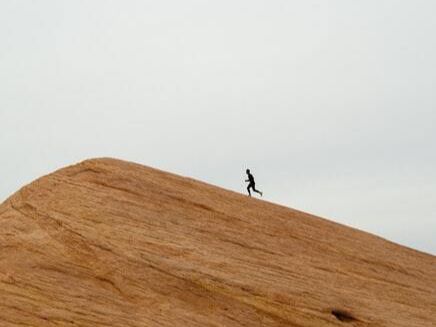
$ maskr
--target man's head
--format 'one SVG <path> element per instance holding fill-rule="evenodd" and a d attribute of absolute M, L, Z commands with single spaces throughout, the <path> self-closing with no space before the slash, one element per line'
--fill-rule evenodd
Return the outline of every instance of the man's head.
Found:
<path fill-rule="evenodd" d="M 250 173 L 250 169 L 246 169 L 246 173 L 249 174 Z"/>

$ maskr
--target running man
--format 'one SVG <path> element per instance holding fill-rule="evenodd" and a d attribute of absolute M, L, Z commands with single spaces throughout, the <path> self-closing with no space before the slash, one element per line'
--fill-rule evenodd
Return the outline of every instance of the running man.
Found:
<path fill-rule="evenodd" d="M 247 188 L 248 193 L 251 198 L 251 194 L 250 189 L 251 189 L 255 192 L 260 194 L 262 197 L 263 193 L 260 191 L 256 190 L 255 185 L 255 183 L 253 175 L 251 174 L 249 169 L 247 169 L 246 172 L 248 176 L 248 179 L 244 181 L 249 182 L 249 184 Z"/>

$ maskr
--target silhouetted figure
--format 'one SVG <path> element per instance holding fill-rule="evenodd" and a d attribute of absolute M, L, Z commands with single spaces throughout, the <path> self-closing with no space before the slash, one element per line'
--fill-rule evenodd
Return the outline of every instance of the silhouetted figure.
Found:
<path fill-rule="evenodd" d="M 248 179 L 245 181 L 250 183 L 249 184 L 247 188 L 247 190 L 250 197 L 251 195 L 250 189 L 251 189 L 255 192 L 260 194 L 262 197 L 263 193 L 255 188 L 255 183 L 253 175 L 251 174 L 249 169 L 247 169 L 246 172 L 248 176 Z"/>

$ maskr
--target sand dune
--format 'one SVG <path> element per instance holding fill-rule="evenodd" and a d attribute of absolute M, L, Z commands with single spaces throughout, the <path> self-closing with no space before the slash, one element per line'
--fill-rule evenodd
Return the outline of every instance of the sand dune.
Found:
<path fill-rule="evenodd" d="M 95 159 L 62 169 L 23 188 L 0 206 L 0 326 L 102 326 L 199 327 L 226 326 L 269 327 L 380 326 L 405 327 L 417 326 L 436 327 L 436 257 L 394 244 L 376 236 L 340 225 L 305 213 L 242 195 L 197 181 L 135 164 L 112 159 Z"/>

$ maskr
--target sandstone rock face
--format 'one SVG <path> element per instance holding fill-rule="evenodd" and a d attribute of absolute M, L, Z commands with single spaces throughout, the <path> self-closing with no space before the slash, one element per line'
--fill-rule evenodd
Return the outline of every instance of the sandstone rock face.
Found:
<path fill-rule="evenodd" d="M 95 159 L 65 168 L 42 178 L 23 188 L 0 206 L 0 326 L 56 326 L 243 327 L 265 327 L 390 326 L 395 327 L 436 326 L 436 257 L 397 245 L 375 236 L 304 213 L 136 164 L 110 159 Z"/>

